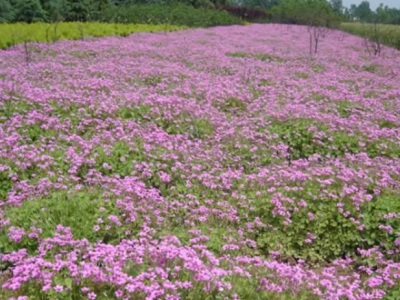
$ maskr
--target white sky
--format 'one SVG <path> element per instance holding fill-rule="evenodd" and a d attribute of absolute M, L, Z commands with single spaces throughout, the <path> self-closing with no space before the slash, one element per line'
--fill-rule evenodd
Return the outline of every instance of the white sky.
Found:
<path fill-rule="evenodd" d="M 370 6 L 372 10 L 375 10 L 379 5 L 381 3 L 390 7 L 400 8 L 400 0 L 369 0 Z M 349 8 L 351 4 L 355 4 L 358 5 L 363 0 L 343 0 L 343 4 L 344 6 Z"/>

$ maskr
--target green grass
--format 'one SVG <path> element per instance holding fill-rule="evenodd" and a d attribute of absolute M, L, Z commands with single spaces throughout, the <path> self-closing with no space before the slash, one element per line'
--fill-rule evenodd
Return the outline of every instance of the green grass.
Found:
<path fill-rule="evenodd" d="M 382 44 L 393 47 L 400 50 L 400 25 L 395 25 L 377 24 L 377 32 Z M 340 26 L 341 29 L 348 32 L 362 37 L 371 38 L 372 33 L 375 31 L 374 24 L 350 23 L 342 23 Z"/>
<path fill-rule="evenodd" d="M 157 25 L 149 24 L 117 24 L 109 23 L 89 22 L 85 23 L 81 22 L 63 22 L 58 24 L 40 23 L 34 23 L 30 24 L 24 23 L 4 24 L 0 24 L 0 49 L 4 49 L 26 41 L 33 42 L 54 42 L 60 40 L 73 40 L 84 39 L 90 37 L 119 36 L 127 36 L 130 34 L 137 32 L 164 32 L 184 29 L 187 27 L 167 24 L 161 24 Z"/>

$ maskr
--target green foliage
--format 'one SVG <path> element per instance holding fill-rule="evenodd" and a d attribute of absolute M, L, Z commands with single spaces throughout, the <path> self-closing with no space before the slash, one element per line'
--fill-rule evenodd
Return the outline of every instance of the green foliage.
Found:
<path fill-rule="evenodd" d="M 246 111 L 247 107 L 247 104 L 241 100 L 235 97 L 230 97 L 228 98 L 222 102 L 215 102 L 214 106 L 215 106 L 220 110 L 225 113 L 238 113 Z"/>
<path fill-rule="evenodd" d="M 335 27 L 340 19 L 331 6 L 326 0 L 283 0 L 276 6 L 272 8 L 272 14 L 274 17 L 274 21 L 283 23 L 296 24 L 302 24 L 311 26 L 330 27 Z"/>
<path fill-rule="evenodd" d="M 107 22 L 130 23 L 153 24 L 169 24 L 193 27 L 207 27 L 219 25 L 225 25 L 238 24 L 242 23 L 239 19 L 230 15 L 226 12 L 213 9 L 201 8 L 197 8 L 179 3 L 178 3 L 163 5 L 159 4 L 145 5 L 131 5 L 127 7 L 111 7 L 102 14 L 101 20 Z"/>
<path fill-rule="evenodd" d="M 282 195 L 293 201 L 285 203 L 285 210 L 291 213 L 291 222 L 286 223 L 285 218 L 275 213 L 270 196 L 266 196 L 262 198 L 257 198 L 256 203 L 257 209 L 252 212 L 253 217 L 259 217 L 266 223 L 273 227 L 260 230 L 257 235 L 257 243 L 262 253 L 267 254 L 271 251 L 280 251 L 283 259 L 293 258 L 298 259 L 304 259 L 310 262 L 319 263 L 325 261 L 332 261 L 338 258 L 346 256 L 358 259 L 357 248 L 367 248 L 377 246 L 386 249 L 393 249 L 395 245 L 396 233 L 400 228 L 400 223 L 397 217 L 385 218 L 389 212 L 400 211 L 398 199 L 400 195 L 392 191 L 383 192 L 380 196 L 374 195 L 372 201 L 361 204 L 362 224 L 365 224 L 365 228 L 361 230 L 349 217 L 358 215 L 352 200 L 347 197 L 343 198 L 333 198 L 321 195 L 321 184 L 313 178 L 304 183 L 304 188 L 301 192 L 281 191 Z M 330 192 L 335 193 L 342 188 L 343 183 L 339 181 L 330 187 Z M 298 210 L 293 209 L 301 199 L 307 203 L 306 208 Z M 343 205 L 344 211 L 349 211 L 349 216 L 345 217 L 338 209 L 338 204 Z M 392 233 L 386 232 L 381 226 L 389 226 L 393 229 Z M 314 216 L 310 220 L 309 213 Z"/>
<path fill-rule="evenodd" d="M 362 68 L 363 70 L 368 72 L 373 73 L 377 72 L 377 71 L 379 68 L 381 66 L 375 63 L 372 64 L 363 66 Z"/>
<path fill-rule="evenodd" d="M 399 25 L 370 24 L 352 23 L 342 23 L 339 27 L 343 30 L 356 35 L 373 40 L 374 39 L 377 32 L 379 35 L 379 41 L 383 44 L 400 49 L 400 34 Z"/>
<path fill-rule="evenodd" d="M 246 138 L 235 138 L 231 141 L 226 142 L 224 148 L 226 157 L 225 162 L 227 167 L 232 168 L 242 168 L 246 174 L 253 173 L 257 170 L 258 167 L 264 167 L 270 165 L 273 161 L 271 150 L 259 145 L 255 145 L 254 141 Z"/>
<path fill-rule="evenodd" d="M 8 194 L 11 189 L 13 184 L 8 171 L 0 171 L 0 201 L 3 200 L 5 200 Z"/>
<path fill-rule="evenodd" d="M 126 106 L 122 107 L 116 114 L 124 120 L 130 120 L 147 121 L 148 119 L 149 114 L 151 110 L 151 106 L 145 105 L 139 105 L 141 106 L 136 106 L 131 108 Z"/>
<path fill-rule="evenodd" d="M 13 21 L 12 20 L 14 19 L 14 13 L 15 13 L 14 9 L 11 4 L 8 0 L 0 0 L 0 23 Z"/>
<path fill-rule="evenodd" d="M 206 137 L 210 135 L 214 132 L 214 127 L 212 123 L 208 119 L 202 118 L 194 118 L 188 113 L 182 113 L 181 115 L 177 116 L 175 120 L 170 120 L 163 118 L 156 121 L 156 124 L 165 130 L 169 134 L 188 134 L 191 138 L 196 139 L 201 139 Z"/>
<path fill-rule="evenodd" d="M 319 154 L 323 157 L 343 157 L 346 153 L 353 154 L 364 152 L 368 154 L 371 158 L 380 156 L 394 158 L 400 156 L 400 146 L 393 142 L 382 139 L 371 141 L 362 139 L 363 136 L 351 135 L 343 131 L 328 131 L 327 127 L 312 120 L 308 119 L 296 119 L 298 120 L 280 121 L 273 121 L 268 128 L 271 134 L 275 134 L 282 142 L 288 146 L 287 155 L 288 160 L 306 159 L 315 154 Z M 339 113 L 345 117 L 349 115 L 348 104 L 340 104 L 344 107 L 339 108 Z M 316 135 L 316 132 L 323 132 L 323 136 Z M 361 146 L 359 142 L 363 140 L 365 146 Z"/>
<path fill-rule="evenodd" d="M 84 22 L 89 20 L 90 18 L 90 4 L 89 0 L 68 0 L 67 2 L 67 6 L 66 21 L 77 21 Z"/>
<path fill-rule="evenodd" d="M 126 143 L 121 141 L 116 143 L 111 147 L 110 151 L 105 151 L 105 148 L 99 147 L 94 150 L 96 163 L 95 168 L 103 174 L 108 176 L 113 175 L 118 175 L 122 177 L 128 176 L 132 174 L 133 168 L 133 162 L 142 160 L 142 155 L 140 150 L 135 150 Z M 138 141 L 138 148 L 140 148 L 140 144 Z"/>
<path fill-rule="evenodd" d="M 400 193 L 388 190 L 382 193 L 378 196 L 374 195 L 372 201 L 363 206 L 362 214 L 363 216 L 363 224 L 365 224 L 365 229 L 361 233 L 363 243 L 367 246 L 380 246 L 387 249 L 394 246 L 394 242 L 400 229 L 400 222 L 398 218 L 394 217 L 384 217 L 391 213 L 396 212 L 400 212 Z M 387 232 L 379 228 L 380 225 L 389 226 L 393 229 L 392 233 Z"/>
<path fill-rule="evenodd" d="M 117 241 L 119 232 L 124 229 L 112 227 L 109 231 L 102 227 L 96 232 L 93 228 L 97 223 L 98 218 L 112 214 L 118 215 L 118 211 L 112 202 L 103 198 L 101 191 L 88 187 L 81 190 L 73 191 L 60 191 L 54 192 L 48 196 L 36 199 L 24 201 L 20 207 L 7 207 L 5 211 L 5 218 L 10 219 L 10 223 L 5 230 L 9 229 L 12 226 L 23 229 L 27 233 L 33 231 L 33 227 L 43 229 L 40 238 L 44 238 L 53 236 L 57 225 L 62 225 L 70 228 L 74 238 L 78 239 L 87 238 L 90 242 L 103 241 L 111 242 Z M 37 250 L 38 243 L 36 238 L 23 237 L 20 243 L 12 242 L 3 232 L 0 239 L 0 246 L 1 252 L 8 252 L 26 247 L 31 254 Z M 101 207 L 105 208 L 107 212 L 102 212 Z"/>
<path fill-rule="evenodd" d="M 68 10 L 67 4 L 67 0 L 43 0 L 41 1 L 43 9 L 46 10 L 47 14 L 47 21 L 53 22 L 57 22 L 61 21 L 65 19 L 65 14 Z"/>
<path fill-rule="evenodd" d="M 337 110 L 340 116 L 340 117 L 344 118 L 348 118 L 351 114 L 351 110 L 354 105 L 350 102 L 348 101 L 341 101 L 337 103 Z"/>
<path fill-rule="evenodd" d="M 302 79 L 308 79 L 309 77 L 310 76 L 306 73 L 300 72 L 298 72 L 294 74 L 295 76 L 296 77 Z"/>
<path fill-rule="evenodd" d="M 55 24 L 39 23 L 25 24 L 27 23 L 0 24 L 0 30 L 1 34 L 0 43 L 0 49 L 4 49 L 9 47 L 26 41 L 39 42 L 54 42 L 61 39 L 76 40 L 84 38 L 88 36 L 100 37 L 105 36 L 126 36 L 132 33 L 137 32 L 173 31 L 183 29 L 184 27 L 172 25 L 165 26 L 161 24 L 157 25 L 145 24 L 122 24 L 100 23 L 92 22 L 88 23 L 70 22 L 64 22 Z"/>
<path fill-rule="evenodd" d="M 353 17 L 355 17 L 361 21 L 366 22 L 372 21 L 371 20 L 373 16 L 372 10 L 370 9 L 370 5 L 368 1 L 363 1 L 357 6 L 356 6 L 353 12 Z"/>
<path fill-rule="evenodd" d="M 15 11 L 14 21 L 21 22 L 26 22 L 28 23 L 45 21 L 47 18 L 47 12 L 43 9 L 39 0 L 19 0 L 16 2 L 15 9 L 16 13 Z"/>
<path fill-rule="evenodd" d="M 257 53 L 253 54 L 242 52 L 227 52 L 225 55 L 229 57 L 246 58 L 250 58 L 259 60 L 264 61 L 272 61 L 281 62 L 284 60 L 283 59 L 277 56 L 264 53 Z"/>

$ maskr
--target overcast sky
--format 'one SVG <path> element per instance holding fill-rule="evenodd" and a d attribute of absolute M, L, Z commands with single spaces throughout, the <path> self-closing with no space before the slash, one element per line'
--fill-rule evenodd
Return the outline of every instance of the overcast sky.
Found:
<path fill-rule="evenodd" d="M 400 0 L 369 0 L 370 6 L 372 10 L 375 10 L 379 5 L 381 3 L 390 7 L 393 7 L 400 8 Z M 343 4 L 344 6 L 349 8 L 351 4 L 355 4 L 357 5 L 363 0 L 343 0 Z"/>

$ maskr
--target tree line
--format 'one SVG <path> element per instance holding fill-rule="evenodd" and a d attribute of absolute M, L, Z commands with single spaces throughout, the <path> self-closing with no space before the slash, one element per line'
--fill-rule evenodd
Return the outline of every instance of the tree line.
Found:
<path fill-rule="evenodd" d="M 213 0 L 0 0 L 0 22 L 35 22 L 39 21 L 46 22 L 71 21 L 104 21 L 119 20 L 113 16 L 128 7 L 138 7 L 142 5 L 151 6 L 170 5 L 176 3 L 197 8 L 202 8 L 224 10 L 239 17 L 253 21 L 269 21 L 299 24 L 306 24 L 310 22 L 310 16 L 313 23 L 323 23 L 323 25 L 329 25 L 339 18 L 343 20 L 391 24 L 400 24 L 400 9 L 390 8 L 382 4 L 373 12 L 368 1 L 363 1 L 358 5 L 352 5 L 348 8 L 343 6 L 342 0 Z"/>

